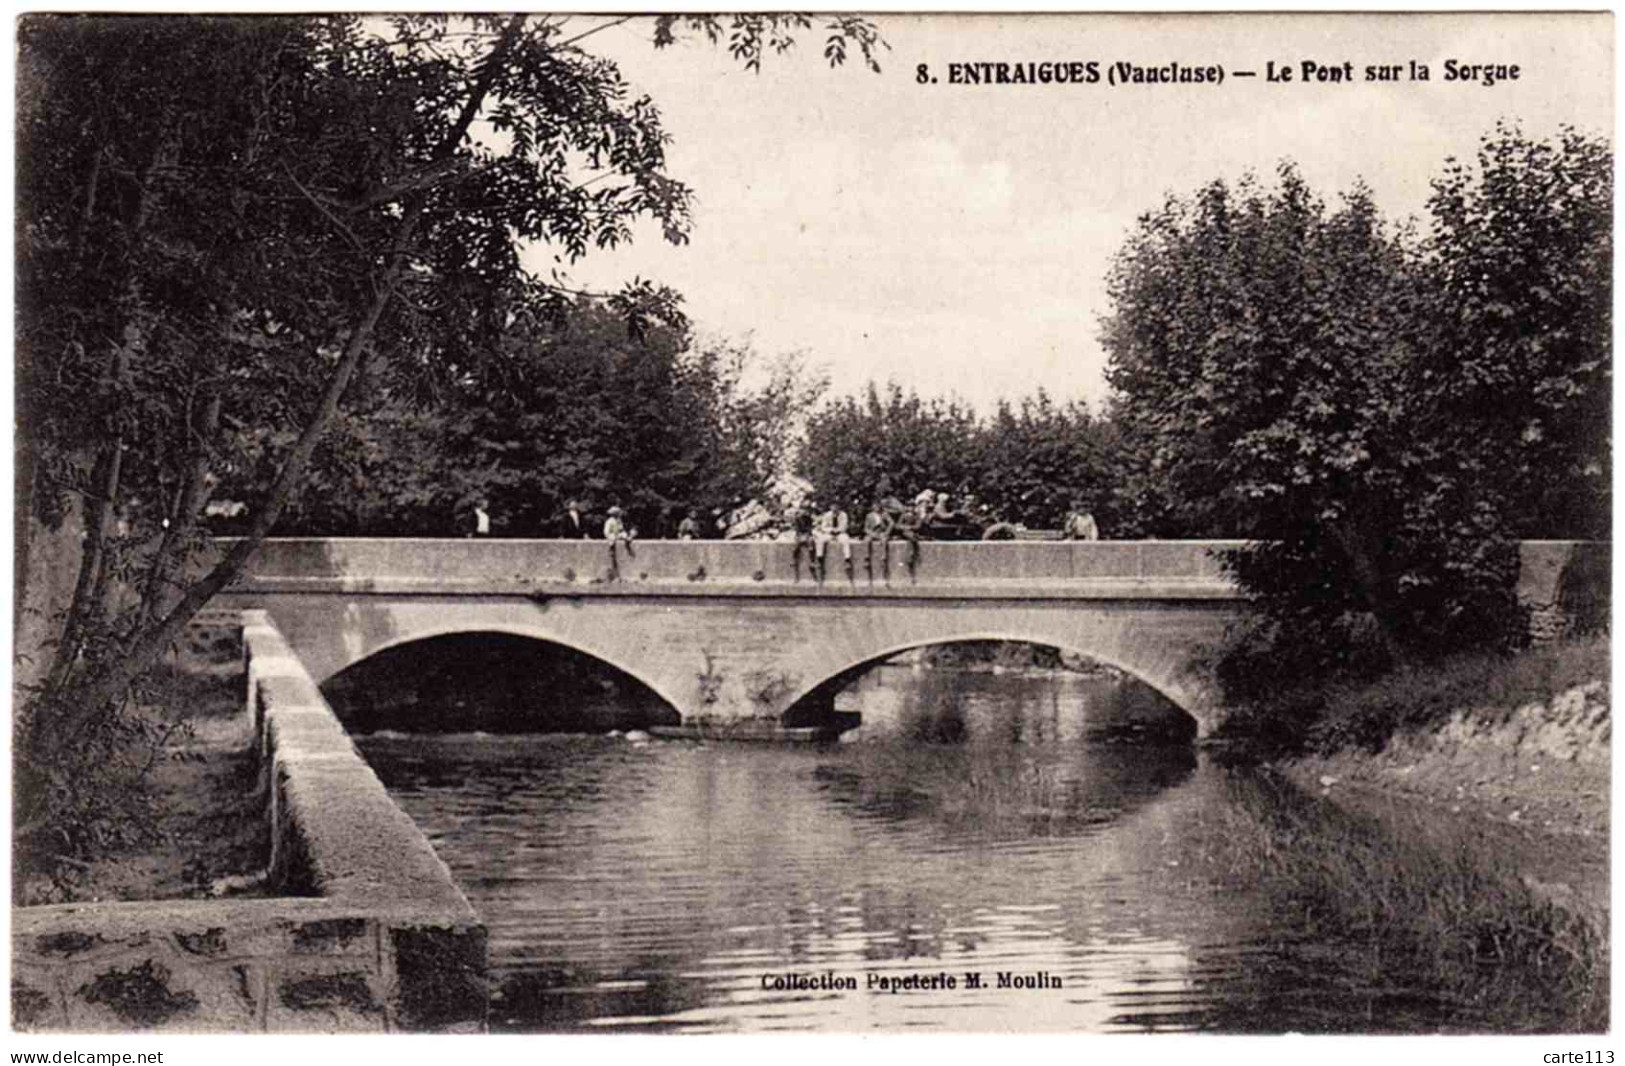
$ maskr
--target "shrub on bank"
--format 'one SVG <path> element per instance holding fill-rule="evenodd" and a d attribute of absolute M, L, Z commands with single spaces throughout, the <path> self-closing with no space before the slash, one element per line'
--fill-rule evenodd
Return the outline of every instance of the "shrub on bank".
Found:
<path fill-rule="evenodd" d="M 178 755 L 171 748 L 191 738 L 192 724 L 240 713 L 243 699 L 239 638 L 234 630 L 226 633 L 201 623 L 187 629 L 185 647 L 144 674 L 133 688 L 133 698 L 97 715 L 82 714 L 72 703 L 24 692 L 14 729 L 13 848 L 13 905 L 62 902 L 95 897 L 107 863 L 153 853 L 165 843 L 167 807 L 154 776 Z"/>

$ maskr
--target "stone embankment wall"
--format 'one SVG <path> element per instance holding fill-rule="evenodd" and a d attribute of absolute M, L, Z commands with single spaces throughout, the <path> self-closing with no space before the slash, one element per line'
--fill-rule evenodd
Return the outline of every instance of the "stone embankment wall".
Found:
<path fill-rule="evenodd" d="M 1576 633 L 1594 632 L 1607 628 L 1611 599 L 1611 544 L 1607 542 L 1531 541 L 1521 544 L 1521 563 L 1517 592 L 1519 600 L 1530 612 L 1530 637 L 1535 644 L 1546 643 Z"/>
<path fill-rule="evenodd" d="M 243 614 L 249 712 L 255 716 L 272 838 L 271 882 L 281 895 L 263 899 L 71 904 L 14 909 L 12 913 L 12 1019 L 17 1029 L 65 1031 L 191 1030 L 200 1031 L 481 1031 L 486 1019 L 486 932 L 446 868 L 356 751 L 316 686 L 263 611 Z"/>
<path fill-rule="evenodd" d="M 1611 701 L 1608 683 L 1598 680 L 1563 691 L 1545 703 L 1531 702 L 1519 706 L 1500 719 L 1465 709 L 1457 712 L 1443 727 L 1428 735 L 1400 738 L 1395 745 L 1407 753 L 1455 756 L 1472 749 L 1490 750 L 1517 765 L 1557 762 L 1604 766 L 1609 763 L 1611 735 Z"/>

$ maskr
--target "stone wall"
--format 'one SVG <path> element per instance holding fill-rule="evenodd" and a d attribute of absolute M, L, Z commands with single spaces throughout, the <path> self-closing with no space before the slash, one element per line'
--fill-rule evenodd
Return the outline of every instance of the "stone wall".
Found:
<path fill-rule="evenodd" d="M 1530 636 L 1534 643 L 1545 643 L 1578 633 L 1604 631 L 1608 628 L 1611 597 L 1611 544 L 1607 542 L 1527 541 L 1520 545 L 1521 564 L 1517 592 L 1520 603 L 1529 611 Z"/>
<path fill-rule="evenodd" d="M 272 883 L 281 895 L 264 899 L 68 904 L 12 910 L 12 1019 L 17 1029 L 78 1032 L 135 1030 L 380 1032 L 393 1030 L 471 1032 L 485 1029 L 486 932 L 440 859 L 360 757 L 313 683 L 264 612 L 243 614 L 249 704 L 256 721 L 273 844 Z"/>

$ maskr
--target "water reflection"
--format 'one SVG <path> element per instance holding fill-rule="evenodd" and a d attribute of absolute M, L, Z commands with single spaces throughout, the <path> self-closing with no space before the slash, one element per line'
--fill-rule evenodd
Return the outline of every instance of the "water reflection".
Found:
<path fill-rule="evenodd" d="M 457 874 L 491 928 L 491 956 L 501 989 L 495 1024 L 522 1030 L 611 1025 L 738 1029 L 945 1026 L 962 1029 L 1104 1028 L 1127 1004 L 1109 992 L 1119 986 L 1135 999 L 1188 992 L 1188 953 L 1179 938 L 1158 932 L 1130 883 L 1133 868 L 1156 860 L 1158 833 L 1136 833 L 1133 810 L 1195 769 L 1189 752 L 1047 749 L 1040 765 L 1055 768 L 1057 811 L 1029 810 L 1002 797 L 993 813 L 976 814 L 944 782 L 999 769 L 1004 757 L 981 766 L 973 753 L 951 751 L 946 773 L 923 751 L 877 753 L 852 747 L 815 751 L 666 744 L 640 748 L 594 737 L 414 738 L 382 735 L 364 741 L 369 757 Z M 982 974 L 989 988 L 942 993 L 872 994 L 871 977 L 940 972 Z M 835 994 L 763 988 L 776 974 L 828 972 L 856 979 L 857 993 Z M 997 988 L 998 974 L 1047 975 L 1047 987 L 1017 991 Z"/>
<path fill-rule="evenodd" d="M 1069 743 L 1083 741 L 1176 743 L 1193 739 L 1196 722 L 1153 690 L 1113 673 L 1010 668 L 952 669 L 930 668 L 923 663 L 891 662 L 872 667 L 836 698 L 836 709 L 860 713 L 863 725 L 847 740 L 901 738 L 950 743 L 979 740 L 1018 744 Z"/>
<path fill-rule="evenodd" d="M 1052 683 L 978 673 L 946 683 L 944 671 L 877 673 L 857 694 L 867 723 L 857 742 L 814 750 L 672 743 L 637 746 L 608 737 L 375 734 L 362 742 L 370 760 L 449 863 L 489 925 L 497 994 L 493 1024 L 520 1030 L 620 1027 L 675 1029 L 1106 1029 L 1132 1005 L 1137 1029 L 1154 1027 L 1157 1010 L 1183 1005 L 1191 987 L 1189 951 L 1181 936 L 1146 918 L 1156 912 L 1131 887 L 1134 868 L 1156 860 L 1158 836 L 1135 831 L 1135 813 L 1188 780 L 1198 768 L 1190 747 L 1086 744 L 1088 707 L 1100 690 L 1071 677 Z M 911 977 L 956 987 L 882 991 Z"/>
<path fill-rule="evenodd" d="M 1186 745 L 1115 744 L 1102 741 L 1099 693 L 1076 679 L 994 687 L 974 678 L 940 689 L 930 674 L 903 673 L 914 694 L 865 705 L 866 727 L 857 742 L 814 749 L 674 743 L 635 744 L 601 735 L 371 735 L 360 742 L 380 775 L 451 867 L 489 927 L 496 1030 L 790 1030 L 1324 1031 L 1484 1027 L 1485 1016 L 1408 985 L 1399 1004 L 1380 932 L 1357 941 L 1301 918 L 1302 883 L 1275 878 L 1268 851 L 1281 845 L 1268 813 L 1281 802 L 1242 773 L 1209 764 Z M 920 740 L 945 713 L 964 725 L 955 744 Z M 882 990 L 912 976 L 917 983 L 954 978 L 955 988 Z M 1287 826 L 1298 838 L 1323 831 L 1314 811 Z M 1371 1012 L 1393 1009 L 1388 1025 Z"/>
<path fill-rule="evenodd" d="M 1001 840 L 1064 836 L 1086 832 L 1133 810 L 1189 776 L 1197 764 L 1192 748 L 1180 746 L 1133 748 L 1078 744 L 1014 745 L 974 742 L 964 745 L 866 744 L 813 770 L 826 800 L 858 817 L 902 822 L 927 818 L 954 848 L 967 840 Z"/>

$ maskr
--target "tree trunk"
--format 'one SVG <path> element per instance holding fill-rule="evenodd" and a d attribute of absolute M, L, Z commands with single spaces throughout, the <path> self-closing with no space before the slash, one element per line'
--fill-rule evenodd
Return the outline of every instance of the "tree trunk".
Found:
<path fill-rule="evenodd" d="M 47 676 L 47 692 L 58 693 L 68 683 L 78 658 L 82 635 L 101 606 L 95 598 L 104 586 L 103 575 L 105 548 L 122 472 L 123 446 L 122 434 L 117 432 L 98 457 L 92 476 L 93 492 L 86 515 L 78 578 L 52 666 Z M 109 375 L 115 381 L 121 381 L 128 372 L 129 350 L 122 344 L 110 357 Z"/>
<path fill-rule="evenodd" d="M 118 697 L 155 662 L 197 612 L 241 572 L 286 505 L 320 439 L 333 418 L 376 325 L 393 294 L 394 271 L 372 301 L 368 313 L 355 330 L 315 412 L 298 439 L 269 494 L 265 505 L 257 512 L 248 532 L 206 576 L 188 588 L 174 608 L 158 623 L 135 635 L 127 654 L 88 680 L 83 696 L 84 706 L 97 707 Z M 409 237 L 422 211 L 419 203 L 403 223 L 403 237 Z"/>
<path fill-rule="evenodd" d="M 88 605 L 89 613 L 84 617 L 100 625 L 104 617 L 111 613 L 108 599 L 113 560 L 108 538 L 117 531 L 119 523 L 118 507 L 121 489 L 125 447 L 121 439 L 118 444 L 107 486 L 107 522 L 111 528 L 104 527 L 102 531 L 100 558 Z"/>
<path fill-rule="evenodd" d="M 109 449 L 99 456 L 93 478 L 96 494 L 87 515 L 80 570 L 74 594 L 47 683 L 48 691 L 58 694 L 70 678 L 78 657 L 80 641 L 94 614 L 102 612 L 106 583 L 104 569 L 108 520 L 114 506 L 121 473 L 123 444 L 122 433 L 115 433 Z M 137 211 L 131 226 L 131 240 L 141 240 L 151 207 L 153 174 L 177 143 L 166 124 L 138 183 Z M 81 268 L 83 241 L 94 211 L 101 167 L 101 150 L 99 144 L 88 183 L 86 204 L 76 224 L 74 271 Z M 122 384 L 129 376 L 131 347 L 135 342 L 129 335 L 132 326 L 125 324 L 125 332 L 111 358 L 109 377 L 115 384 Z M 138 284 L 133 272 L 125 278 L 125 300 L 138 301 Z"/>
<path fill-rule="evenodd" d="M 96 152 L 88 179 L 84 206 L 76 223 L 73 240 L 74 254 L 73 263 L 76 270 L 82 262 L 88 234 L 96 208 L 104 154 L 101 142 L 98 138 L 96 142 Z"/>
<path fill-rule="evenodd" d="M 93 475 L 94 489 L 86 515 L 79 571 L 74 593 L 47 682 L 50 691 L 60 691 L 67 681 L 78 658 L 80 640 L 94 610 L 93 593 L 99 584 L 106 539 L 113 509 L 113 494 L 117 490 L 122 464 L 122 441 L 116 439 L 105 447 L 97 460 Z"/>
<path fill-rule="evenodd" d="M 1380 569 L 1375 561 L 1376 553 L 1369 549 L 1369 541 L 1361 529 L 1351 528 L 1348 523 L 1332 522 L 1330 528 L 1333 538 L 1349 560 L 1359 584 L 1359 594 L 1372 618 L 1381 648 L 1391 662 L 1399 659 L 1399 645 L 1393 633 L 1382 593 L 1383 582 Z"/>
<path fill-rule="evenodd" d="M 220 563 L 185 591 L 178 603 L 157 624 L 136 635 L 126 654 L 87 679 L 79 700 L 82 707 L 97 708 L 120 697 L 136 679 L 148 670 L 207 601 L 236 579 L 281 514 L 304 472 L 319 440 L 329 426 L 368 346 L 373 332 L 390 301 L 405 265 L 406 255 L 428 203 L 425 193 L 414 195 L 392 241 L 388 266 L 372 301 L 360 319 L 312 417 L 300 435 L 249 530 Z M 526 16 L 516 15 L 508 22 L 480 72 L 458 119 L 431 159 L 430 167 L 450 157 L 464 140 L 521 29 Z"/>
<path fill-rule="evenodd" d="M 14 527 L 14 573 L 13 634 L 15 640 L 22 621 L 29 591 L 29 570 L 31 559 L 32 527 L 34 511 L 33 499 L 38 475 L 38 458 L 25 433 L 19 432 L 15 438 L 14 493 L 13 515 Z"/>
<path fill-rule="evenodd" d="M 177 564 L 177 548 L 185 546 L 197 526 L 207 493 L 207 481 L 209 473 L 208 448 L 217 431 L 222 404 L 221 393 L 217 390 L 212 392 L 197 426 L 190 426 L 195 454 L 189 478 L 182 487 L 169 516 L 164 533 L 152 560 L 147 582 L 143 591 L 138 619 L 130 635 L 131 639 L 147 628 L 162 611 L 163 601 L 167 598 Z"/>

